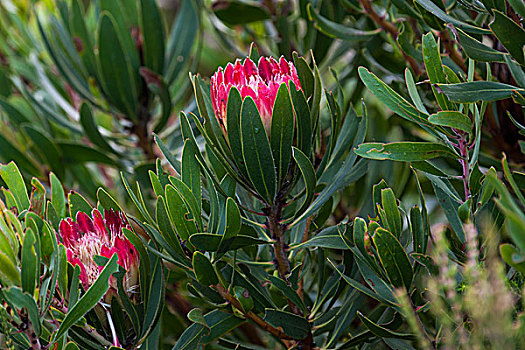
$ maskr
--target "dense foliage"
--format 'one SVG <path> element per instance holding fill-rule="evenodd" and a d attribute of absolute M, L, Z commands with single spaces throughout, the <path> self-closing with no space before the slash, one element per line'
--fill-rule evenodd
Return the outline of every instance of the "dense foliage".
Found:
<path fill-rule="evenodd" d="M 523 0 L 110 0 L 0 0 L 0 348 L 16 349 L 523 349 L 525 326 L 522 299 L 525 277 L 525 6 Z"/>

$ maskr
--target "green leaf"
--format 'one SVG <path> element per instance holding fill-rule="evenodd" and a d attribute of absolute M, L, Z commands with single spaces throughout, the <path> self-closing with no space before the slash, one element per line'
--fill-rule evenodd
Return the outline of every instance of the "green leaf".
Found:
<path fill-rule="evenodd" d="M 107 12 L 103 12 L 99 23 L 98 34 L 98 64 L 100 68 L 103 90 L 113 104 L 124 114 L 131 120 L 137 120 L 136 114 L 138 101 L 136 88 L 132 70 L 132 65 L 129 58 L 124 49 L 123 38 L 119 37 L 118 30 L 118 25 L 112 15 Z"/>
<path fill-rule="evenodd" d="M 51 141 L 51 138 L 38 128 L 31 125 L 23 125 L 22 128 L 24 132 L 34 145 L 37 151 L 52 169 L 56 170 L 59 174 L 63 174 L 64 170 L 63 164 L 61 160 L 61 153 L 57 146 Z"/>
<path fill-rule="evenodd" d="M 181 167 L 182 172 L 181 177 L 182 181 L 190 190 L 194 197 L 197 201 L 198 208 L 198 212 L 193 215 L 199 215 L 201 206 L 201 180 L 200 167 L 198 162 L 196 158 L 196 152 L 198 152 L 191 141 L 186 141 L 183 148 L 182 155 L 182 163 Z"/>
<path fill-rule="evenodd" d="M 311 3 L 308 3 L 307 7 L 308 17 L 313 23 L 316 29 L 328 36 L 334 38 L 341 39 L 347 41 L 354 41 L 367 40 L 381 32 L 382 29 L 380 28 L 370 31 L 364 31 L 352 28 L 349 26 L 343 25 L 332 21 L 322 16 L 312 7 Z"/>
<path fill-rule="evenodd" d="M 91 215 L 93 208 L 85 198 L 77 192 L 71 191 L 68 195 L 69 208 L 70 214 L 69 212 L 71 218 L 75 219 L 79 211 L 83 212 L 89 215 Z"/>
<path fill-rule="evenodd" d="M 64 189 L 60 181 L 54 173 L 50 173 L 49 179 L 51 186 L 51 202 L 57 213 L 60 218 L 64 218 L 66 214 L 66 199 Z"/>
<path fill-rule="evenodd" d="M 178 78 L 190 55 L 196 36 L 199 31 L 199 26 L 200 22 L 199 15 L 199 9 L 194 0 L 189 0 L 181 3 L 181 6 L 170 32 L 166 50 L 167 57 L 165 61 L 165 67 L 164 76 L 167 84 L 171 85 L 174 80 Z"/>
<path fill-rule="evenodd" d="M 144 65 L 160 75 L 163 71 L 164 66 L 165 46 L 165 36 L 163 19 L 155 0 L 140 0 L 140 24 L 142 29 Z"/>
<path fill-rule="evenodd" d="M 173 169 L 179 174 L 182 172 L 181 167 L 180 161 L 172 154 L 168 147 L 162 140 L 158 135 L 154 135 L 155 142 L 156 142 L 159 148 L 166 159 Z"/>
<path fill-rule="evenodd" d="M 461 44 L 467 56 L 472 59 L 476 61 L 485 62 L 503 62 L 504 60 L 505 54 L 492 48 L 487 46 L 481 42 L 466 33 L 460 29 L 456 28 L 457 33 Z"/>
<path fill-rule="evenodd" d="M 405 79 L 408 92 L 413 102 L 418 109 L 426 114 L 428 114 L 428 112 L 424 105 L 418 92 L 416 86 L 411 70 L 407 67 L 405 70 Z"/>
<path fill-rule="evenodd" d="M 300 169 L 305 186 L 305 198 L 299 209 L 296 213 L 296 217 L 297 216 L 301 215 L 308 207 L 311 203 L 314 197 L 315 193 L 315 189 L 317 181 L 315 171 L 312 164 L 309 159 L 302 151 L 297 148 L 293 147 L 293 157 L 299 168 Z"/>
<path fill-rule="evenodd" d="M 0 263 L 2 267 L 0 270 L 0 278 L 4 285 L 14 285 L 18 286 L 21 284 L 20 271 L 18 268 L 8 256 L 4 251 L 0 251 Z"/>
<path fill-rule="evenodd" d="M 296 291 L 283 280 L 280 278 L 270 275 L 269 279 L 273 286 L 283 293 L 285 297 L 289 299 L 292 303 L 301 308 L 303 314 L 307 314 L 306 306 Z"/>
<path fill-rule="evenodd" d="M 430 115 L 429 120 L 432 124 L 453 128 L 464 131 L 464 132 L 471 133 L 472 126 L 472 122 L 470 118 L 466 115 L 460 112 L 454 111 L 440 111 L 435 114 Z"/>
<path fill-rule="evenodd" d="M 386 229 L 387 229 L 397 238 L 401 237 L 403 221 L 398 207 L 396 198 L 392 189 L 389 188 L 381 190 L 381 197 L 382 207 L 384 214 L 382 217 L 382 221 Z"/>
<path fill-rule="evenodd" d="M 197 350 L 200 343 L 200 339 L 205 335 L 206 327 L 200 324 L 193 324 L 187 328 L 180 336 L 172 349 L 173 350 Z"/>
<path fill-rule="evenodd" d="M 289 312 L 279 310 L 267 308 L 265 312 L 264 320 L 274 327 L 281 327 L 286 334 L 291 337 L 295 339 L 303 339 L 307 337 L 311 329 L 310 323 L 304 318 L 300 316 L 293 314 Z"/>
<path fill-rule="evenodd" d="M 371 243 L 370 234 L 374 234 L 368 232 L 366 221 L 359 217 L 355 217 L 353 225 L 353 230 L 352 234 L 353 242 L 361 254 L 368 264 L 370 266 L 377 270 L 378 266 L 376 262 L 374 257 L 369 254 Z M 367 248 L 367 244 L 368 243 L 368 250 Z"/>
<path fill-rule="evenodd" d="M 257 2 L 251 1 L 249 2 L 237 0 L 230 0 L 226 1 L 220 1 L 215 3 L 212 8 L 217 17 L 226 24 L 232 26 L 244 24 L 266 20 L 270 18 L 270 14 L 266 8 Z M 242 13 L 242 16 L 238 15 Z"/>
<path fill-rule="evenodd" d="M 415 0 L 425 9 L 431 13 L 438 18 L 447 23 L 450 23 L 459 28 L 467 32 L 475 34 L 490 34 L 490 31 L 476 26 L 471 25 L 467 23 L 456 19 L 452 17 L 446 13 L 438 6 L 431 0 Z"/>
<path fill-rule="evenodd" d="M 277 179 L 280 185 L 284 180 L 286 175 L 287 175 L 292 153 L 292 146 L 294 135 L 294 131 L 295 127 L 294 122 L 294 114 L 289 91 L 286 83 L 282 83 L 277 93 L 271 118 L 270 139 L 270 145 L 275 163 L 275 167 L 277 170 Z"/>
<path fill-rule="evenodd" d="M 350 326 L 353 320 L 355 319 L 358 308 L 361 307 L 364 297 L 357 292 L 354 290 L 346 295 L 345 299 L 340 308 L 337 312 L 334 317 L 335 321 L 335 325 L 327 338 L 327 340 L 323 347 L 323 348 L 328 349 L 333 349 L 339 341 L 341 336 Z"/>
<path fill-rule="evenodd" d="M 15 105 L 4 98 L 0 96 L 0 109 L 4 109 L 3 110 L 8 118 L 10 119 L 13 124 L 17 126 L 23 123 L 26 123 L 31 121 L 22 113 L 17 109 Z"/>
<path fill-rule="evenodd" d="M 100 204 L 103 207 L 108 210 L 112 209 L 116 211 L 117 212 L 123 212 L 123 211 L 119 204 L 112 197 L 106 190 L 101 187 L 97 191 L 97 198 Z"/>
<path fill-rule="evenodd" d="M 54 337 L 54 340 L 58 340 L 82 317 L 97 304 L 98 304 L 109 288 L 109 279 L 112 274 L 118 270 L 118 255 L 115 253 L 100 273 L 97 279 L 75 305 L 69 310 Z"/>
<path fill-rule="evenodd" d="M 168 211 L 170 215 L 171 220 L 174 225 L 178 234 L 183 240 L 187 240 L 190 236 L 196 232 L 195 219 L 190 217 L 190 212 L 180 193 L 171 185 L 167 185 L 165 191 L 165 195 Z"/>
<path fill-rule="evenodd" d="M 166 283 L 166 276 L 165 276 L 163 264 L 160 259 L 156 259 L 149 285 L 149 292 L 147 296 L 147 302 L 143 322 L 141 337 L 142 340 L 146 339 L 147 337 L 154 328 L 160 318 L 164 308 L 164 299 Z"/>
<path fill-rule="evenodd" d="M 436 275 L 440 272 L 438 267 L 430 256 L 419 253 L 411 253 L 410 256 L 418 263 L 425 267 L 430 275 Z"/>
<path fill-rule="evenodd" d="M 303 90 L 305 99 L 307 99 L 314 94 L 314 76 L 312 70 L 306 61 L 303 57 L 298 56 L 297 52 L 293 52 L 293 59 L 300 81 L 302 89 Z M 296 108 L 296 104 L 293 98 L 293 92 L 292 94 L 292 98 L 294 102 L 294 108 Z"/>
<path fill-rule="evenodd" d="M 0 164 L 0 175 L 3 180 L 13 195 L 16 201 L 18 211 L 21 212 L 30 208 L 30 202 L 26 187 L 22 176 L 17 166 L 14 162 L 10 162 L 8 165 Z"/>
<path fill-rule="evenodd" d="M 500 11 L 495 10 L 493 11 L 494 17 L 494 21 L 489 26 L 491 30 L 501 43 L 516 61 L 522 65 L 525 65 L 525 59 L 523 49 L 525 45 L 525 30 L 519 25 Z"/>
<path fill-rule="evenodd" d="M 371 73 L 364 67 L 359 67 L 358 71 L 360 77 L 363 82 L 372 93 L 377 96 L 380 101 L 382 102 L 395 113 L 407 120 L 411 121 L 423 126 L 432 127 L 432 124 L 427 121 L 428 115 L 422 112 L 417 109 L 382 81 L 378 77 Z"/>
<path fill-rule="evenodd" d="M 338 225 L 334 225 L 324 229 L 305 242 L 300 243 L 296 245 L 293 245 L 289 248 L 292 250 L 299 249 L 312 248 L 321 248 L 338 249 L 345 250 L 349 249 L 340 234 L 340 226 L 344 226 L 345 229 L 347 224 L 342 224 Z"/>
<path fill-rule="evenodd" d="M 219 310 L 214 310 L 203 316 L 210 331 L 209 334 L 202 338 L 201 343 L 206 344 L 224 335 L 230 333 L 234 329 L 246 321 L 237 317 L 229 313 Z"/>
<path fill-rule="evenodd" d="M 79 114 L 80 118 L 80 122 L 86 135 L 91 142 L 102 149 L 114 153 L 116 153 L 114 149 L 111 147 L 107 141 L 101 134 L 96 123 L 91 109 L 87 103 L 83 103 L 80 109 Z"/>
<path fill-rule="evenodd" d="M 515 246 L 510 244 L 506 243 L 501 245 L 500 246 L 500 253 L 504 261 L 515 269 L 521 273 L 525 273 L 525 256 L 517 250 Z"/>
<path fill-rule="evenodd" d="M 340 271 L 330 259 L 327 259 L 337 273 L 343 278 L 345 282 L 355 289 L 371 298 L 372 298 L 387 305 L 398 309 L 398 305 L 392 302 L 380 295 L 371 290 L 359 282 L 347 276 Z"/>
<path fill-rule="evenodd" d="M 201 211 L 201 202 L 197 200 L 197 199 L 189 187 L 178 178 L 169 175 L 169 181 L 175 188 L 183 198 L 187 206 L 190 210 L 193 217 L 196 221 L 197 226 L 202 230 L 203 226 Z"/>
<path fill-rule="evenodd" d="M 38 164 L 26 155 L 25 151 L 23 151 L 18 145 L 14 144 L 4 135 L 0 133 L 0 156 L 2 160 L 8 161 L 12 160 L 23 170 L 34 176 L 41 177 L 43 172 Z"/>
<path fill-rule="evenodd" d="M 509 3 L 514 9 L 521 17 L 521 18 L 525 18 L 525 3 L 524 3 L 520 0 L 508 0 Z"/>
<path fill-rule="evenodd" d="M 256 105 L 254 101 L 251 97 L 246 97 L 243 102 L 241 110 L 241 137 L 243 158 L 245 162 L 249 177 L 254 187 L 257 191 L 268 203 L 272 203 L 275 195 L 277 182 L 273 157 L 267 135 Z"/>
<path fill-rule="evenodd" d="M 170 221 L 165 202 L 163 196 L 159 196 L 157 200 L 156 209 L 156 220 L 158 224 L 160 233 L 170 247 L 170 249 L 173 253 L 169 253 L 176 256 L 173 258 L 182 257 L 186 258 L 178 237 Z"/>
<path fill-rule="evenodd" d="M 210 261 L 202 252 L 196 251 L 193 255 L 192 263 L 197 281 L 202 284 L 207 286 L 214 285 L 220 282 L 213 266 Z"/>
<path fill-rule="evenodd" d="M 408 257 L 403 247 L 397 238 L 392 233 L 382 228 L 376 230 L 373 240 L 375 245 L 382 265 L 385 270 L 390 281 L 395 287 L 405 287 L 409 292 L 413 277 L 413 271 Z"/>
<path fill-rule="evenodd" d="M 430 32 L 423 36 L 422 43 L 423 56 L 426 70 L 436 100 L 442 110 L 454 110 L 454 105 L 450 102 L 449 102 L 443 94 L 443 92 L 437 89 L 434 84 L 439 83 L 448 83 L 444 73 L 439 48 L 432 33 Z"/>
<path fill-rule="evenodd" d="M 234 199 L 229 196 L 226 201 L 225 211 L 226 215 L 226 222 L 223 236 L 219 245 L 217 259 L 221 257 L 223 253 L 227 251 L 234 239 L 237 235 L 241 229 L 242 224 L 240 211 Z"/>
<path fill-rule="evenodd" d="M 496 82 L 486 81 L 475 81 L 456 84 L 438 84 L 439 89 L 443 91 L 451 101 L 462 103 L 472 103 L 480 101 L 485 101 L 489 102 L 508 98 L 512 97 L 512 93 L 516 93 L 525 96 L 525 89 L 510 85 Z"/>
<path fill-rule="evenodd" d="M 23 240 L 21 260 L 21 274 L 22 290 L 32 296 L 34 293 L 38 271 L 39 263 L 36 251 L 34 250 L 38 247 L 35 246 L 36 240 L 35 235 L 30 228 L 26 230 L 25 235 Z"/>
<path fill-rule="evenodd" d="M 391 330 L 381 325 L 375 323 L 365 316 L 365 315 L 358 311 L 357 314 L 358 316 L 365 326 L 367 328 L 373 333 L 377 336 L 383 338 L 392 338 L 412 340 L 414 339 L 414 335 L 410 334 L 403 333 L 399 333 Z"/>
<path fill-rule="evenodd" d="M 452 228 L 462 243 L 464 243 L 466 238 L 461 219 L 459 217 L 458 211 L 461 201 L 451 188 L 452 187 L 448 182 L 433 175 L 427 174 L 427 176 L 432 183 L 437 199 L 445 214 Z"/>
<path fill-rule="evenodd" d="M 312 129 L 310 114 L 310 109 L 302 90 L 297 90 L 295 85 L 291 80 L 289 83 L 291 97 L 297 125 L 297 147 L 306 154 L 310 154 L 312 138 Z"/>
<path fill-rule="evenodd" d="M 413 248 L 414 251 L 420 253 L 425 253 L 428 240 L 428 234 L 427 230 L 423 226 L 423 214 L 416 205 L 410 208 L 410 230 L 412 234 Z"/>
<path fill-rule="evenodd" d="M 66 162 L 77 163 L 93 162 L 111 165 L 117 165 L 116 161 L 105 153 L 95 148 L 79 143 L 67 141 L 58 141 L 57 144 L 61 151 Z"/>
<path fill-rule="evenodd" d="M 448 147 L 438 143 L 426 142 L 394 142 L 389 144 L 379 143 L 367 143 L 361 144 L 358 148 L 354 150 L 359 156 L 370 159 L 379 160 L 412 161 L 422 161 L 439 157 L 448 156 L 446 157 L 458 158 L 458 156 Z"/>
<path fill-rule="evenodd" d="M 223 235 L 208 233 L 196 233 L 191 236 L 189 240 L 191 244 L 200 250 L 207 251 L 219 251 L 220 246 L 223 239 Z M 248 246 L 264 244 L 270 244 L 271 242 L 259 239 L 245 235 L 239 234 L 227 240 L 224 240 L 224 244 L 231 241 L 227 249 L 230 250 L 236 250 Z"/>
<path fill-rule="evenodd" d="M 242 153 L 242 148 L 240 124 L 242 100 L 239 90 L 234 85 L 230 89 L 227 102 L 227 116 L 226 120 L 227 136 L 234 160 L 237 166 L 243 175 L 243 176 L 248 177 L 248 175 Z"/>
<path fill-rule="evenodd" d="M 41 324 L 42 322 L 39 314 L 39 310 L 34 298 L 17 287 L 2 289 L 2 293 L 8 301 L 16 307 L 21 309 L 25 308 L 29 317 L 29 320 L 34 329 L 37 336 L 41 335 Z"/>

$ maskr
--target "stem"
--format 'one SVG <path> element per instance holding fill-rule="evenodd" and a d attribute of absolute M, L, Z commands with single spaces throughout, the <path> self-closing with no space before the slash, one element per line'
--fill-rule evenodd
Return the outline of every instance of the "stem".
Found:
<path fill-rule="evenodd" d="M 413 70 L 416 75 L 422 75 L 423 71 L 419 65 L 411 56 L 407 55 L 397 43 L 397 38 L 399 33 L 395 25 L 385 20 L 383 16 L 381 16 L 373 9 L 371 0 L 359 0 L 359 1 L 365 12 L 373 21 L 391 35 L 403 55 L 405 59 Z"/>
<path fill-rule="evenodd" d="M 82 327 L 83 330 L 95 339 L 101 344 L 106 347 L 110 347 L 114 345 L 103 336 L 95 329 L 87 325 Z"/>
<path fill-rule="evenodd" d="M 113 343 L 112 343 L 114 347 L 120 347 L 120 343 L 119 343 L 118 339 L 114 325 L 113 321 L 110 314 L 109 310 L 106 310 L 106 314 L 111 332 L 113 340 Z"/>
<path fill-rule="evenodd" d="M 465 201 L 467 201 L 470 196 L 469 187 L 469 157 L 468 146 L 467 141 L 465 136 L 463 135 L 459 141 L 459 145 L 458 145 L 461 157 L 460 162 L 462 166 L 462 173 L 463 171 L 462 178 L 464 187 Z"/>
<path fill-rule="evenodd" d="M 251 311 L 246 312 L 243 308 L 239 301 L 226 290 L 221 284 L 218 284 L 212 287 L 226 300 L 232 305 L 239 310 L 248 318 L 254 322 L 262 328 L 270 333 L 276 337 L 283 340 L 291 340 L 292 338 L 287 335 L 280 329 L 275 328 L 269 324 L 256 314 Z"/>
<path fill-rule="evenodd" d="M 290 264 L 286 251 L 285 235 L 286 225 L 281 224 L 282 218 L 282 210 L 284 206 L 284 201 L 281 201 L 281 197 L 277 196 L 275 204 L 268 209 L 268 226 L 272 239 L 276 240 L 273 245 L 275 256 L 275 260 L 280 277 L 289 285 L 288 275 L 291 273 Z M 297 344 L 299 349 L 308 350 L 312 349 L 313 339 L 312 331 L 310 331 L 305 339 L 298 341 Z M 298 306 L 293 303 L 292 301 L 287 298 L 288 305 L 292 313 L 299 316 L 304 316 Z"/>
<path fill-rule="evenodd" d="M 141 149 L 148 160 L 152 160 L 156 158 L 153 148 L 153 140 L 148 129 L 148 125 L 151 118 L 151 115 L 148 109 L 147 103 L 140 104 L 140 110 L 138 114 L 139 119 L 136 124 L 134 124 L 132 129 L 132 133 L 136 135 L 138 139 L 137 146 Z"/>
<path fill-rule="evenodd" d="M 34 328 L 30 322 L 29 321 L 28 326 L 28 327 L 26 331 L 26 334 L 28 338 L 31 345 L 30 349 L 35 350 L 41 350 L 42 348 L 41 344 L 40 343 L 39 338 L 36 334 Z"/>
<path fill-rule="evenodd" d="M 273 246 L 278 270 L 281 278 L 288 283 L 288 276 L 291 272 L 290 268 L 290 264 L 287 255 L 285 251 L 284 232 L 283 227 L 280 222 L 282 213 L 282 205 L 278 203 L 270 208 L 268 218 L 268 225 L 272 239 L 276 240 Z"/>

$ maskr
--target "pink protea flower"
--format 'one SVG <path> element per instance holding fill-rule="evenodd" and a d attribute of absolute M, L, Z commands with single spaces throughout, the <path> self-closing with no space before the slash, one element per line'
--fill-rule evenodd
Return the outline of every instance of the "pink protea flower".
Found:
<path fill-rule="evenodd" d="M 235 65 L 229 63 L 224 70 L 221 66 L 216 73 L 211 77 L 211 98 L 214 111 L 217 118 L 222 127 L 226 130 L 226 113 L 228 97 L 231 87 L 235 86 L 239 91 L 243 99 L 248 96 L 252 97 L 256 103 L 259 112 L 267 133 L 270 129 L 272 113 L 278 89 L 283 82 L 288 85 L 291 80 L 295 85 L 297 90 L 301 89 L 300 83 L 295 66 L 282 57 L 277 61 L 272 57 L 261 57 L 257 66 L 250 58 L 246 58 L 242 64 L 240 60 L 235 61 Z"/>
<path fill-rule="evenodd" d="M 81 270 L 80 279 L 85 289 L 89 288 L 95 281 L 103 268 L 95 263 L 93 256 L 98 255 L 110 258 L 116 252 L 118 257 L 118 264 L 128 271 L 123 281 L 125 291 L 131 291 L 138 283 L 138 274 L 139 256 L 135 248 L 122 232 L 123 228 L 131 229 L 125 218 L 119 213 L 113 210 L 104 210 L 104 219 L 100 212 L 94 208 L 91 219 L 85 212 L 78 212 L 75 221 L 71 218 L 62 220 L 59 227 L 59 234 L 66 249 L 67 259 L 73 266 L 78 265 Z M 109 279 L 111 288 L 116 291 L 116 280 L 113 276 Z"/>

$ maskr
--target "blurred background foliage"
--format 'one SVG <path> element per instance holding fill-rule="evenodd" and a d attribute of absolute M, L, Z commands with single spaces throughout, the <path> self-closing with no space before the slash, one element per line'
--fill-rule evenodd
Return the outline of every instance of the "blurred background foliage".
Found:
<path fill-rule="evenodd" d="M 153 314 L 163 322 L 149 324 L 153 339 L 147 348 L 172 348 L 192 348 L 191 333 L 214 317 L 227 323 L 228 337 L 206 338 L 210 348 L 275 348 L 288 345 L 255 328 L 253 324 L 213 313 L 225 302 L 190 273 L 194 248 L 163 241 L 154 233 L 160 224 L 155 208 L 161 198 L 168 200 L 169 175 L 179 175 L 184 151 L 183 122 L 193 131 L 198 150 L 220 182 L 225 175 L 190 112 L 200 116 L 189 73 L 198 73 L 206 85 L 217 67 L 247 56 L 253 42 L 261 55 L 293 59 L 295 51 L 313 67 L 317 66 L 324 90 L 333 92 L 340 118 L 334 128 L 329 95 L 322 93 L 318 144 L 311 161 L 317 171 L 333 135 L 338 136 L 345 120 L 365 117 L 368 148 L 361 148 L 360 157 L 367 158 L 367 172 L 344 186 L 314 211 L 315 224 L 304 243 L 287 236 L 293 262 L 308 261 L 305 304 L 313 320 L 315 344 L 323 348 L 433 348 L 458 344 L 463 348 L 522 348 L 523 322 L 521 312 L 525 250 L 525 198 L 525 120 L 523 109 L 525 102 L 525 7 L 522 0 L 281 0 L 139 0 L 0 0 L 0 164 L 15 161 L 35 201 L 43 188 L 51 194 L 52 178 L 58 179 L 66 192 L 82 193 L 89 208 L 116 204 L 134 218 L 165 262 L 166 295 Z M 273 267 L 268 250 L 248 247 L 238 255 L 262 264 L 253 268 L 256 278 L 267 282 Z M 289 289 L 264 286 L 265 297 L 284 311 Z M 398 275 L 382 258 L 381 246 L 396 246 L 391 253 L 405 269 Z M 502 314 L 501 323 L 491 324 L 492 313 L 476 310 L 477 301 Z M 202 171 L 205 199 L 217 184 Z M 202 217 L 211 215 L 209 197 L 202 201 Z M 222 274 L 236 262 L 232 252 L 228 253 Z M 45 299 L 36 303 L 44 315 L 49 305 Z M 257 225 L 249 232 L 258 238 L 265 236 Z M 220 194 L 220 211 L 226 210 L 226 196 Z M 3 190 L 4 203 L 14 203 L 7 191 Z M 243 218 L 258 221 L 241 207 Z M 155 176 L 162 181 L 162 190 L 155 189 Z M 0 185 L 14 192 L 3 176 Z M 157 265 L 159 254 L 147 253 Z M 144 271 L 142 279 L 151 278 L 152 271 Z M 123 186 L 119 174 L 133 186 Z M 240 276 L 249 276 L 244 264 Z M 192 311 L 200 306 L 206 315 Z M 415 114 L 433 123 L 418 121 Z M 96 324 L 103 335 L 110 332 Z M 399 142 L 411 142 L 401 150 Z M 14 288 L 10 300 L 18 300 Z M 453 115 L 438 114 L 443 111 L 454 111 Z M 469 149 L 461 153 L 461 142 Z"/>

